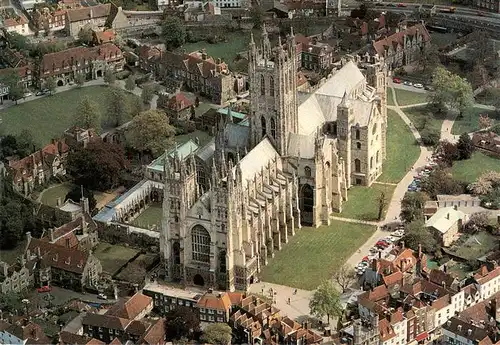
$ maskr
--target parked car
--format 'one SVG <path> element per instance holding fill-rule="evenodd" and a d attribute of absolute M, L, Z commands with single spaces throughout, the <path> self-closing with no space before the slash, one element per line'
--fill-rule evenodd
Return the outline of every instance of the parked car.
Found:
<path fill-rule="evenodd" d="M 98 300 L 99 299 L 107 300 L 107 296 L 103 293 L 99 293 L 97 296 Z"/>
<path fill-rule="evenodd" d="M 396 6 L 399 7 L 405 7 L 407 6 L 403 3 L 400 3 Z"/>
<path fill-rule="evenodd" d="M 48 286 L 43 286 L 37 289 L 38 292 L 40 293 L 49 292 L 51 291 L 51 287 L 47 285 Z"/>
<path fill-rule="evenodd" d="M 413 86 L 416 88 L 423 88 L 423 85 L 419 83 L 415 83 Z"/>
<path fill-rule="evenodd" d="M 25 98 L 29 97 L 33 95 L 32 93 L 28 91 L 29 92 L 25 92 L 23 95 L 24 99 Z"/>
<path fill-rule="evenodd" d="M 401 82 L 401 80 L 400 79 L 395 77 L 394 79 L 393 77 L 393 82 L 397 84 L 400 84 Z"/>
<path fill-rule="evenodd" d="M 478 11 L 477 14 L 477 16 L 485 16 L 485 13 L 481 11 Z"/>

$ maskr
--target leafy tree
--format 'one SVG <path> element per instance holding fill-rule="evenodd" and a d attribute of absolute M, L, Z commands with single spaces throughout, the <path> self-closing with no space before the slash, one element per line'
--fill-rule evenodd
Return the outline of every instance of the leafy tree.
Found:
<path fill-rule="evenodd" d="M 77 109 L 75 121 L 75 125 L 82 128 L 87 129 L 92 128 L 98 130 L 100 129 L 101 118 L 98 105 L 87 96 L 84 96 L 79 103 Z"/>
<path fill-rule="evenodd" d="M 211 324 L 206 327 L 205 328 L 201 337 L 201 341 L 208 344 L 219 345 L 227 345 L 231 344 L 232 335 L 232 331 L 231 327 L 227 324 L 223 323 L 214 323 L 216 324 Z"/>
<path fill-rule="evenodd" d="M 462 160 L 470 159 L 471 156 L 475 149 L 474 144 L 473 146 L 472 140 L 467 133 L 462 133 L 464 134 L 461 134 L 457 143 L 457 147 L 459 154 L 459 159 Z"/>
<path fill-rule="evenodd" d="M 471 215 L 468 222 L 466 223 L 464 228 L 465 232 L 473 234 L 474 233 L 485 230 L 490 226 L 490 222 L 488 217 L 488 213 L 484 212 L 479 212 L 481 213 L 475 213 Z"/>
<path fill-rule="evenodd" d="M 81 186 L 73 185 L 69 192 L 66 194 L 65 201 L 69 200 L 69 199 L 75 202 L 79 202 L 82 196 L 82 193 Z M 97 204 L 93 191 L 89 189 L 85 188 L 83 188 L 83 196 L 87 198 L 89 202 L 89 210 L 92 214 L 92 212 L 95 208 Z"/>
<path fill-rule="evenodd" d="M 475 64 L 477 65 L 474 65 L 473 69 L 469 75 L 469 79 L 471 83 L 474 87 L 479 87 L 487 83 L 487 82 L 489 78 L 488 76 L 488 72 L 484 66 L 485 65 L 479 64 Z"/>
<path fill-rule="evenodd" d="M 16 105 L 18 104 L 18 100 L 23 98 L 24 96 L 24 88 L 19 84 L 12 84 L 9 88 L 9 95 L 11 99 L 15 101 Z"/>
<path fill-rule="evenodd" d="M 387 205 L 387 201 L 388 203 L 386 196 L 384 192 L 381 192 L 381 193 L 378 200 L 378 218 L 376 219 L 380 220 L 382 219 L 384 211 Z"/>
<path fill-rule="evenodd" d="M 9 42 L 10 47 L 14 49 L 22 52 L 26 52 L 32 49 L 32 47 L 27 37 L 17 33 L 18 32 L 8 32 L 6 37 L 8 42 Z"/>
<path fill-rule="evenodd" d="M 254 28 L 258 29 L 262 28 L 262 26 L 264 22 L 264 12 L 261 6 L 257 5 L 251 7 L 250 12 L 250 18 Z"/>
<path fill-rule="evenodd" d="M 19 99 L 23 98 L 24 94 L 24 89 L 21 85 L 21 80 L 19 74 L 15 72 L 11 72 L 4 75 L 4 76 L 0 77 L 0 83 L 5 85 L 8 86 L 9 90 L 9 97 L 17 103 Z"/>
<path fill-rule="evenodd" d="M 86 80 L 86 78 L 84 74 L 82 73 L 78 73 L 77 75 L 76 73 L 75 80 L 76 84 L 80 87 L 83 86 Z"/>
<path fill-rule="evenodd" d="M 427 72 L 429 70 L 433 70 L 439 63 L 439 53 L 436 46 L 432 45 L 428 45 L 424 47 L 419 56 L 418 63 L 421 68 L 423 73 Z"/>
<path fill-rule="evenodd" d="M 151 152 L 154 156 L 159 154 L 172 145 L 172 139 L 175 134 L 175 128 L 169 124 L 169 122 L 164 112 L 157 110 L 148 110 L 141 113 L 133 119 L 128 129 L 128 138 L 132 147 L 137 150 L 143 152 Z"/>
<path fill-rule="evenodd" d="M 432 82 L 433 89 L 429 94 L 429 99 L 440 111 L 444 111 L 447 107 L 458 110 L 462 113 L 464 111 L 472 105 L 473 101 L 473 93 L 472 88 L 469 82 L 459 76 L 454 74 L 442 67 L 437 67 L 434 72 Z"/>
<path fill-rule="evenodd" d="M 2 312 L 11 313 L 15 313 L 16 309 L 19 313 L 19 311 L 23 310 L 22 297 L 20 294 L 12 292 L 4 294 L 0 294 L 0 304 Z"/>
<path fill-rule="evenodd" d="M 344 293 L 348 290 L 349 286 L 357 280 L 357 277 L 355 272 L 353 268 L 345 264 L 335 271 L 333 275 L 333 279 L 342 289 L 342 293 Z"/>
<path fill-rule="evenodd" d="M 405 245 L 414 250 L 418 250 L 419 243 L 422 247 L 423 251 L 430 253 L 435 252 L 438 248 L 438 244 L 433 236 L 425 226 L 423 219 L 417 219 L 405 225 L 405 235 L 403 238 L 405 242 Z"/>
<path fill-rule="evenodd" d="M 424 218 L 424 209 L 425 203 L 428 199 L 425 193 L 419 192 L 407 192 L 404 196 L 401 202 L 401 212 L 400 217 L 405 223 L 409 223 L 415 220 Z"/>
<path fill-rule="evenodd" d="M 447 141 L 442 141 L 444 142 L 441 142 L 439 150 L 442 154 L 443 160 L 448 166 L 452 165 L 454 161 L 459 159 L 459 153 L 458 149 L 456 145 Z"/>
<path fill-rule="evenodd" d="M 78 39 L 80 42 L 85 44 L 88 45 L 93 42 L 93 32 L 91 28 L 81 28 L 78 34 Z"/>
<path fill-rule="evenodd" d="M 404 14 L 399 13 L 390 11 L 388 11 L 385 15 L 385 19 L 386 25 L 389 29 L 394 28 L 396 28 L 402 20 L 406 19 Z"/>
<path fill-rule="evenodd" d="M 490 36 L 487 32 L 479 30 L 474 30 L 468 37 L 469 44 L 468 49 L 472 61 L 476 64 L 482 65 L 485 61 L 491 59 L 495 57 L 495 51 L 493 43 L 490 38 Z"/>
<path fill-rule="evenodd" d="M 125 85 L 125 89 L 129 91 L 133 91 L 134 90 L 136 86 L 135 78 L 132 74 L 127 77 Z"/>
<path fill-rule="evenodd" d="M 493 120 L 486 114 L 484 115 L 480 115 L 479 118 L 479 128 L 482 129 L 486 129 L 492 126 L 493 124 Z"/>
<path fill-rule="evenodd" d="M 200 323 L 198 317 L 189 307 L 179 306 L 174 309 L 168 312 L 165 316 L 165 328 L 166 336 L 167 340 L 179 340 L 182 338 L 186 338 L 191 339 L 194 333 L 199 332 L 200 328 Z"/>
<path fill-rule="evenodd" d="M 155 89 L 153 85 L 144 85 L 142 89 L 141 96 L 141 98 L 144 104 L 149 104 L 153 98 Z"/>
<path fill-rule="evenodd" d="M 45 80 L 45 88 L 49 90 L 49 95 L 51 95 L 55 92 L 57 85 L 55 78 L 51 77 L 50 77 Z"/>
<path fill-rule="evenodd" d="M 465 192 L 465 184 L 452 178 L 448 171 L 440 168 L 436 168 L 426 177 L 422 181 L 422 191 L 426 192 L 431 198 L 435 199 L 438 194 L 456 195 L 461 194 Z"/>
<path fill-rule="evenodd" d="M 115 127 L 116 127 L 124 123 L 124 122 L 129 116 L 129 108 L 125 94 L 120 89 L 111 88 L 109 93 L 107 109 L 107 118 L 109 123 Z"/>
<path fill-rule="evenodd" d="M 11 135 L 7 135 L 2 138 L 0 148 L 0 160 L 4 159 L 7 157 L 15 155 L 21 157 L 25 157 L 29 155 L 34 152 L 37 148 L 33 140 L 32 135 L 30 131 L 24 128 L 19 135 L 15 136 Z"/>
<path fill-rule="evenodd" d="M 144 109 L 144 104 L 142 100 L 136 97 L 132 98 L 131 97 L 129 104 L 129 109 L 130 115 L 132 118 L 140 114 Z"/>
<path fill-rule="evenodd" d="M 422 143 L 426 146 L 436 146 L 439 142 L 440 138 L 440 134 L 436 131 L 428 129 L 425 129 L 420 132 Z"/>
<path fill-rule="evenodd" d="M 105 83 L 109 85 L 113 85 L 114 84 L 116 80 L 116 76 L 115 75 L 111 69 L 107 68 L 104 73 L 104 77 L 103 78 Z"/>
<path fill-rule="evenodd" d="M 322 282 L 314 293 L 310 301 L 309 306 L 312 314 L 319 318 L 324 318 L 322 317 L 327 316 L 328 324 L 330 321 L 330 316 L 342 316 L 342 307 L 341 309 L 339 294 L 329 280 Z"/>
<path fill-rule="evenodd" d="M 162 21 L 162 37 L 167 49 L 171 50 L 181 47 L 185 42 L 186 36 L 186 32 L 185 27 L 181 20 L 178 17 L 168 16 Z"/>
<path fill-rule="evenodd" d="M 83 186 L 88 189 L 104 191 L 116 187 L 119 183 L 119 179 L 121 172 L 128 167 L 123 148 L 119 145 L 100 141 L 95 141 L 88 144 L 86 148 L 81 148 L 76 150 L 68 155 L 67 164 L 67 170 L 74 179 L 76 185 Z"/>

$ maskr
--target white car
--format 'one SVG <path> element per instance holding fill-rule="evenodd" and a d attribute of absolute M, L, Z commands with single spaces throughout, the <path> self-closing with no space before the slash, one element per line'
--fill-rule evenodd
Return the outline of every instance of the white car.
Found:
<path fill-rule="evenodd" d="M 103 293 L 99 293 L 97 296 L 98 299 L 107 300 L 107 296 Z"/>
<path fill-rule="evenodd" d="M 33 95 L 31 92 L 27 92 L 23 94 L 24 99 L 25 98 L 29 97 Z"/>
<path fill-rule="evenodd" d="M 423 85 L 419 83 L 415 83 L 413 86 L 416 88 L 423 88 Z"/>

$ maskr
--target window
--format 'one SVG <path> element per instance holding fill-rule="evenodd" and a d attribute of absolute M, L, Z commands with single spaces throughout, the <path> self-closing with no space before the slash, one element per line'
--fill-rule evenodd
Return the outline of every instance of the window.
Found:
<path fill-rule="evenodd" d="M 357 141 L 356 146 L 358 150 L 361 149 L 361 144 L 362 143 L 358 142 Z"/>
<path fill-rule="evenodd" d="M 361 172 L 361 163 L 359 159 L 355 159 L 355 172 Z"/>
<path fill-rule="evenodd" d="M 214 314 L 214 310 L 212 309 L 207 309 L 208 314 Z"/>
<path fill-rule="evenodd" d="M 222 317 L 218 317 L 217 320 L 217 322 L 224 322 L 224 319 Z"/>
<path fill-rule="evenodd" d="M 267 133 L 267 131 L 266 120 L 264 116 L 261 117 L 261 122 L 262 136 L 264 137 Z"/>
<path fill-rule="evenodd" d="M 274 79 L 271 75 L 270 79 L 269 84 L 270 82 L 270 96 L 274 96 Z"/>
<path fill-rule="evenodd" d="M 201 316 L 200 314 L 200 319 L 202 320 L 206 320 L 206 316 L 202 314 Z"/>
<path fill-rule="evenodd" d="M 214 321 L 214 319 L 215 321 L 214 316 L 209 316 L 209 321 Z"/>
<path fill-rule="evenodd" d="M 182 305 L 181 306 L 183 305 L 183 301 L 179 299 L 178 301 L 178 305 Z"/>
<path fill-rule="evenodd" d="M 358 140 L 360 139 L 360 130 L 358 129 L 356 129 L 355 134 L 355 139 Z"/>
<path fill-rule="evenodd" d="M 220 309 L 219 311 L 218 309 L 217 314 L 222 315 L 223 313 Z"/>
<path fill-rule="evenodd" d="M 276 139 L 276 123 L 274 118 L 271 118 L 271 135 L 273 139 Z"/>
<path fill-rule="evenodd" d="M 304 173 L 306 177 L 311 177 L 311 168 L 307 166 L 304 169 Z"/>
<path fill-rule="evenodd" d="M 375 134 L 377 130 L 377 124 L 375 123 L 372 130 L 372 134 Z"/>
<path fill-rule="evenodd" d="M 374 168 L 373 167 L 373 157 L 371 157 L 370 160 L 370 169 Z"/>
<path fill-rule="evenodd" d="M 200 312 L 203 313 L 205 313 L 205 309 L 204 308 L 200 308 Z"/>
<path fill-rule="evenodd" d="M 210 261 L 210 235 L 204 227 L 200 225 L 196 225 L 192 230 L 192 257 L 194 261 L 209 263 Z"/>
<path fill-rule="evenodd" d="M 376 163 L 380 162 L 379 161 L 379 151 L 377 151 L 376 154 Z"/>
<path fill-rule="evenodd" d="M 261 76 L 261 82 L 260 80 L 261 86 L 260 84 L 261 90 L 261 95 L 265 95 L 265 80 L 264 76 Z"/>

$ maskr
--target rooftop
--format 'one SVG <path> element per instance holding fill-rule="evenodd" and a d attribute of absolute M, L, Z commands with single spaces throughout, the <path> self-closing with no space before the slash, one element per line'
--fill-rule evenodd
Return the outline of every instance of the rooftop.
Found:
<path fill-rule="evenodd" d="M 143 289 L 149 291 L 157 293 L 164 295 L 182 299 L 194 301 L 198 301 L 206 291 L 204 291 L 193 289 L 184 289 L 163 285 L 156 283 L 147 284 Z"/>
<path fill-rule="evenodd" d="M 426 227 L 431 227 L 437 230 L 443 234 L 447 232 L 457 221 L 465 219 L 465 215 L 462 211 L 456 210 L 452 207 L 447 207 L 445 208 L 438 209 L 436 213 L 426 222 Z"/>

